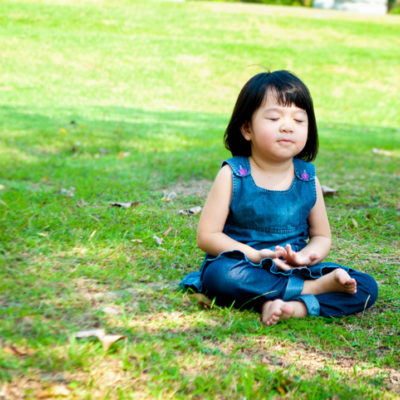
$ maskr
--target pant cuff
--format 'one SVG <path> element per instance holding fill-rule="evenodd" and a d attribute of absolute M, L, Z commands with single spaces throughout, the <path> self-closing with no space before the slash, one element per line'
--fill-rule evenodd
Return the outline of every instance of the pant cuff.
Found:
<path fill-rule="evenodd" d="M 303 289 L 304 284 L 304 280 L 299 277 L 293 275 L 289 277 L 288 283 L 285 292 L 282 299 L 285 301 L 291 300 L 295 297 L 301 296 L 300 295 Z"/>
<path fill-rule="evenodd" d="M 315 296 L 310 294 L 305 294 L 307 295 L 302 295 L 297 298 L 296 300 L 298 300 L 302 301 L 305 305 L 308 311 L 308 315 L 311 316 L 319 316 L 320 314 L 320 305 L 318 301 Z"/>

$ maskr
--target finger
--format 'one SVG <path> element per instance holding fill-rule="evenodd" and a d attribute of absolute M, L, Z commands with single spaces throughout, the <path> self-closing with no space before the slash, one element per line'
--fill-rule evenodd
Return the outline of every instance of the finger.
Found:
<path fill-rule="evenodd" d="M 269 258 L 273 258 L 277 257 L 275 252 L 269 249 L 262 249 L 261 251 L 260 249 L 261 256 L 265 258 L 267 257 Z"/>
<path fill-rule="evenodd" d="M 287 271 L 291 269 L 291 267 L 283 261 L 278 258 L 276 258 L 275 260 L 274 258 L 275 265 L 280 269 L 284 271 Z"/>
<path fill-rule="evenodd" d="M 289 256 L 292 257 L 293 257 L 293 255 L 294 253 L 290 244 L 287 244 L 286 246 L 286 250 Z"/>
<path fill-rule="evenodd" d="M 285 248 L 281 246 L 276 246 L 275 249 L 277 254 L 277 258 L 278 257 L 286 258 L 287 257 L 287 253 Z"/>
<path fill-rule="evenodd" d="M 280 249 L 276 249 L 275 255 L 276 253 L 276 258 L 281 258 L 279 257 L 285 258 L 286 254 L 286 251 L 282 248 L 278 248 Z"/>

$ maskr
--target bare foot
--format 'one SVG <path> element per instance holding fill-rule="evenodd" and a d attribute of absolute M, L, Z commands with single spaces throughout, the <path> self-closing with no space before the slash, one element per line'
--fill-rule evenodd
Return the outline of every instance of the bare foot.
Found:
<path fill-rule="evenodd" d="M 294 309 L 292 305 L 279 299 L 275 299 L 277 300 L 265 302 L 262 308 L 262 315 L 261 319 L 262 323 L 268 326 L 275 324 L 281 319 L 284 320 L 290 318 L 294 313 Z"/>
<path fill-rule="evenodd" d="M 346 270 L 338 268 L 319 278 L 314 280 L 305 280 L 302 294 L 311 294 L 315 295 L 324 293 L 337 292 L 342 292 L 351 294 L 355 294 L 357 291 L 357 282 L 352 278 L 350 276 Z"/>
<path fill-rule="evenodd" d="M 336 280 L 342 288 L 344 290 L 340 290 L 347 293 L 354 294 L 357 292 L 357 283 L 355 279 L 351 278 L 347 271 L 343 269 L 339 268 L 335 270 L 334 271 Z"/>

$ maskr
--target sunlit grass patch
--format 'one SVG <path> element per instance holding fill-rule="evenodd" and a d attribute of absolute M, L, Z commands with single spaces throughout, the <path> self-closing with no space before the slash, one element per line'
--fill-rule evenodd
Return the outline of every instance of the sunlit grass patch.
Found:
<path fill-rule="evenodd" d="M 2 3 L 0 42 L 2 50 L 0 100 L 0 398 L 108 398 L 112 399 L 261 398 L 396 398 L 399 394 L 398 300 L 399 294 L 399 179 L 398 18 L 375 18 L 317 10 L 230 3 L 117 1 L 111 0 L 74 2 L 45 0 L 17 1 Z M 321 149 L 316 164 L 320 182 L 336 189 L 338 193 L 326 199 L 334 239 L 330 260 L 373 274 L 381 288 L 377 305 L 363 313 L 345 318 L 290 320 L 269 328 L 263 326 L 256 312 L 216 307 L 205 308 L 177 286 L 185 274 L 199 269 L 204 256 L 196 246 L 197 215 L 184 215 L 179 211 L 203 205 L 213 178 L 229 154 L 223 147 L 222 136 L 239 89 L 251 75 L 264 69 L 291 69 L 307 83 L 313 95 L 319 127 Z M 99 338 L 76 339 L 76 332 L 103 328 L 108 335 L 125 336 L 105 350 Z M 131 203 L 129 208 L 111 206 L 110 202 Z"/>

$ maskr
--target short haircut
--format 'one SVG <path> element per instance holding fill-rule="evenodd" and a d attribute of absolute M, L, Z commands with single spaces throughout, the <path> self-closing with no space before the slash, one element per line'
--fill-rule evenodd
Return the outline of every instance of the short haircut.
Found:
<path fill-rule="evenodd" d="M 241 127 L 245 124 L 250 122 L 253 114 L 262 104 L 268 94 L 274 93 L 277 97 L 278 103 L 283 106 L 287 106 L 294 105 L 306 111 L 308 118 L 308 134 L 305 146 L 301 152 L 295 157 L 307 161 L 311 161 L 315 159 L 318 151 L 318 135 L 313 103 L 309 90 L 303 82 L 293 74 L 284 70 L 260 73 L 252 77 L 243 87 L 238 97 L 229 123 L 226 129 L 224 137 L 225 147 L 231 152 L 233 156 L 245 156 L 247 157 L 251 155 L 251 143 L 242 136 Z"/>

